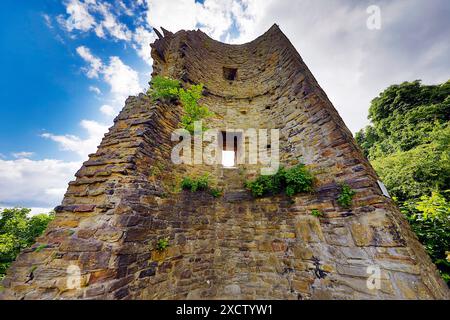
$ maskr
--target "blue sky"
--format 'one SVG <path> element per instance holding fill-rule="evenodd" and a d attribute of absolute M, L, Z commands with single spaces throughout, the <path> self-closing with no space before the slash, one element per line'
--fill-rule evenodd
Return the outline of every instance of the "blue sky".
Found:
<path fill-rule="evenodd" d="M 39 208 L 50 208 L 59 204 L 69 181 L 90 152 L 94 152 L 103 135 L 123 105 L 126 97 L 145 90 L 151 74 L 150 43 L 156 38 L 152 28 L 162 26 L 172 31 L 200 28 L 216 40 L 232 43 L 245 43 L 264 33 L 273 23 L 278 23 L 300 53 L 353 133 L 367 124 L 367 110 L 371 99 L 390 84 L 420 79 L 427 83 L 438 83 L 450 79 L 450 3 L 446 0 L 425 1 L 419 0 L 402 1 L 310 0 L 170 0 L 55 0 L 23 1 L 3 0 L 0 5 L 0 64 L 2 72 L 0 79 L 0 206 L 23 206 Z M 367 27 L 368 7 L 375 4 L 380 9 L 381 27 L 375 31 Z"/>
<path fill-rule="evenodd" d="M 76 48 L 82 45 L 89 47 L 100 59 L 105 59 L 112 55 L 119 56 L 124 63 L 143 72 L 139 82 L 143 87 L 148 80 L 144 73 L 151 69 L 136 53 L 132 48 L 118 41 L 101 41 L 88 34 L 79 34 L 73 39 L 52 19 L 48 25 L 44 15 L 55 16 L 65 12 L 65 7 L 60 0 L 41 0 L 39 1 L 27 1 L 27 5 L 14 1 L 7 1 L 8 10 L 2 10 L 1 16 L 2 22 L 6 27 L 2 27 L 0 36 L 1 46 L 0 58 L 3 72 L 0 84 L 3 89 L 0 96 L 2 102 L 0 134 L 0 151 L 7 158 L 18 152 L 33 152 L 35 160 L 54 156 L 64 160 L 74 159 L 70 152 L 63 152 L 53 144 L 41 136 L 45 132 L 78 134 L 83 137 L 84 132 L 80 132 L 79 122 L 86 118 L 98 121 L 108 121 L 107 116 L 98 112 L 98 104 L 108 99 L 91 91 L 88 89 L 94 87 L 108 93 L 107 85 L 101 81 L 90 80 L 82 71 L 86 63 L 76 54 Z"/>

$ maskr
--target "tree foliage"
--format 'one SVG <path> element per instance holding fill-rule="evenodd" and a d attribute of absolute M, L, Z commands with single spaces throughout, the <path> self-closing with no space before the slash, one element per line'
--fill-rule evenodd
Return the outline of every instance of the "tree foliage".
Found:
<path fill-rule="evenodd" d="M 438 192 L 433 192 L 431 196 L 423 196 L 418 200 L 412 200 L 401 203 L 400 208 L 407 218 L 413 230 L 438 268 L 444 280 L 450 284 L 450 262 L 448 258 L 450 245 L 450 202 Z"/>
<path fill-rule="evenodd" d="M 442 191 L 450 189 L 450 124 L 447 127 L 438 131 L 433 141 L 429 143 L 425 143 L 407 151 L 400 151 L 372 160 L 372 164 L 392 195 L 403 201 L 414 198 L 418 198 L 423 195 L 430 195 L 433 190 L 438 190 Z"/>
<path fill-rule="evenodd" d="M 355 137 L 369 159 L 373 159 L 397 152 L 410 150 L 422 144 L 432 142 L 437 133 L 447 127 L 450 116 L 450 80 L 440 85 L 422 85 L 418 80 L 413 82 L 405 82 L 399 85 L 393 85 L 389 87 L 373 100 L 369 109 L 369 118 L 373 124 L 357 132 Z"/>
<path fill-rule="evenodd" d="M 32 245 L 37 237 L 41 235 L 46 228 L 49 222 L 53 219 L 54 215 L 52 214 L 41 214 L 30 216 L 30 209 L 22 208 L 16 208 L 12 209 L 4 209 L 0 214 L 0 278 L 2 278 L 6 272 L 6 270 L 10 264 L 16 257 L 21 250 Z"/>
<path fill-rule="evenodd" d="M 450 249 L 450 216 L 449 205 L 450 195 L 448 191 L 450 187 L 450 80 L 440 85 L 424 85 L 419 80 L 412 82 L 407 82 L 389 87 L 373 100 L 369 109 L 369 118 L 373 123 L 355 134 L 357 141 L 403 212 L 446 281 L 450 281 L 450 265 L 446 254 Z"/>

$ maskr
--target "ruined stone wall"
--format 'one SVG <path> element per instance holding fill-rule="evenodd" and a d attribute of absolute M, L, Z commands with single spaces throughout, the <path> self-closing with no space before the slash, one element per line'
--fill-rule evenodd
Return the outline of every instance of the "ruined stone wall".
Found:
<path fill-rule="evenodd" d="M 178 126 L 183 111 L 180 105 L 155 103 L 146 96 L 131 97 L 96 152 L 84 164 L 69 187 L 55 220 L 33 248 L 24 251 L 9 270 L 2 298 L 19 299 L 66 298 L 105 299 L 210 299 L 214 298 L 271 299 L 449 299 L 449 291 L 405 220 L 391 200 L 383 196 L 377 184 L 377 176 L 360 151 L 347 128 L 288 39 L 275 25 L 266 34 L 245 45 L 228 45 L 213 40 L 200 31 L 168 33 L 153 44 L 154 73 L 180 79 L 184 85 L 203 82 L 206 96 L 201 101 L 216 114 L 207 123 L 211 129 L 281 129 L 281 164 L 288 166 L 303 162 L 315 173 L 315 192 L 288 198 L 283 195 L 254 200 L 243 187 L 243 182 L 259 173 L 260 165 L 240 165 L 238 169 L 224 169 L 220 166 L 194 165 L 173 165 L 170 160 L 171 147 L 170 134 Z M 179 190 L 179 183 L 184 176 L 201 174 L 209 172 L 212 180 L 225 190 L 223 197 L 214 198 L 206 192 L 192 193 Z M 357 192 L 350 210 L 341 209 L 336 202 L 340 182 L 346 182 Z M 81 288 L 67 288 L 67 268 L 71 265 L 79 266 L 82 278 Z M 370 290 L 367 285 L 368 269 L 372 265 L 381 269 L 381 289 Z M 237 77 L 233 82 L 223 78 L 223 67 L 237 68 Z M 169 247 L 161 252 L 156 249 L 157 240 L 169 238 Z M 326 214 L 319 219 L 311 215 L 311 209 L 318 209 Z M 34 250 L 40 243 L 47 245 L 41 251 Z"/>

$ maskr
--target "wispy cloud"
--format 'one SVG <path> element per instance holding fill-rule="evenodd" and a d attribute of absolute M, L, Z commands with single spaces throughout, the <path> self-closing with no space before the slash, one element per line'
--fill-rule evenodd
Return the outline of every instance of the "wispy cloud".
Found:
<path fill-rule="evenodd" d="M 58 135 L 50 133 L 46 133 L 42 134 L 42 137 L 46 138 L 58 143 L 61 149 L 61 150 L 74 152 L 74 153 L 78 154 L 81 159 L 86 159 L 87 155 L 96 151 L 97 147 L 101 141 L 102 137 L 107 132 L 108 126 L 104 125 L 92 120 L 82 120 L 80 124 L 85 131 L 87 135 L 87 137 L 83 139 L 78 136 L 74 135 L 66 134 L 62 135 Z"/>
<path fill-rule="evenodd" d="M 101 91 L 98 87 L 94 86 L 89 86 L 89 91 L 96 93 L 94 94 L 100 95 L 101 93 Z"/>
<path fill-rule="evenodd" d="M 84 46 L 80 46 L 76 50 L 80 56 L 89 65 L 85 68 L 86 74 L 89 78 L 98 78 L 100 74 L 103 81 L 109 85 L 112 102 L 115 107 L 116 112 L 122 107 L 123 103 L 128 96 L 141 92 L 143 88 L 141 86 L 139 82 L 139 76 L 138 72 L 129 66 L 122 62 L 120 58 L 116 56 L 111 56 L 108 63 L 104 63 L 101 59 L 95 56 L 91 53 L 90 49 Z M 104 112 L 105 108 L 103 108 L 102 112 Z"/>
<path fill-rule="evenodd" d="M 99 74 L 99 73 L 103 67 L 103 64 L 100 58 L 93 56 L 90 50 L 90 49 L 84 46 L 79 46 L 76 50 L 79 55 L 87 62 L 89 63 L 89 67 L 85 68 L 87 76 L 90 78 L 98 78 Z"/>
<path fill-rule="evenodd" d="M 69 32 L 77 31 L 82 32 L 86 32 L 93 31 L 98 37 L 103 38 L 109 37 L 115 41 L 119 40 L 130 41 L 132 38 L 132 34 L 127 25 L 119 20 L 116 12 L 129 16 L 133 14 L 132 10 L 127 7 L 123 2 L 119 1 L 117 6 L 114 6 L 110 3 L 106 1 L 88 0 L 69 0 L 65 2 L 66 10 L 66 15 L 59 15 L 57 19 L 60 25 Z"/>
<path fill-rule="evenodd" d="M 24 151 L 20 152 L 17 152 L 12 154 L 14 158 L 18 158 L 16 159 L 23 158 L 29 158 L 33 156 L 34 154 L 34 152 L 29 152 Z"/>
<path fill-rule="evenodd" d="M 144 27 L 140 26 L 137 27 L 133 36 L 134 44 L 133 42 L 132 46 L 136 51 L 139 56 L 149 65 L 152 65 L 152 60 L 151 56 L 150 43 L 153 43 L 156 38 L 155 32 L 151 32 Z"/>
<path fill-rule="evenodd" d="M 117 113 L 115 109 L 112 106 L 108 105 L 103 105 L 100 107 L 100 111 L 104 114 L 108 116 L 113 116 Z"/>
<path fill-rule="evenodd" d="M 58 15 L 58 22 L 65 28 L 70 32 L 74 30 L 88 31 L 96 25 L 95 20 L 93 16 L 89 12 L 89 6 L 92 1 L 87 1 L 85 2 L 77 0 L 70 0 L 65 2 L 66 7 L 67 19 L 62 15 Z"/>
<path fill-rule="evenodd" d="M 51 29 L 53 29 L 54 28 L 52 22 L 52 18 L 47 14 L 42 14 L 42 16 L 47 27 Z"/>

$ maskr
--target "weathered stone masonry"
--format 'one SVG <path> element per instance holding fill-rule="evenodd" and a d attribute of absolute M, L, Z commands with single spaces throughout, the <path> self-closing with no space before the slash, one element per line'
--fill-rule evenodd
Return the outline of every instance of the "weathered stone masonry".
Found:
<path fill-rule="evenodd" d="M 178 128 L 183 111 L 181 105 L 156 103 L 143 94 L 129 98 L 96 152 L 89 157 L 70 184 L 61 206 L 56 207 L 57 216 L 35 246 L 21 253 L 8 272 L 1 297 L 5 299 L 207 299 L 211 298 L 282 299 L 449 299 L 449 291 L 404 218 L 391 200 L 383 196 L 377 184 L 377 176 L 357 146 L 351 134 L 293 46 L 276 25 L 253 42 L 242 45 L 228 45 L 213 40 L 200 31 L 181 31 L 173 34 L 164 30 L 164 36 L 153 44 L 154 73 L 179 79 L 185 84 L 202 83 L 206 86 L 202 102 L 216 114 L 208 122 L 209 127 L 219 129 L 280 128 L 281 163 L 288 166 L 304 161 L 316 175 L 315 193 L 295 196 L 292 201 L 283 196 L 254 199 L 242 188 L 243 181 L 259 172 L 257 165 L 241 165 L 239 169 L 224 169 L 220 166 L 202 166 L 173 165 L 170 160 L 172 130 Z M 206 193 L 178 192 L 176 187 L 183 176 L 208 172 L 224 190 L 223 198 L 214 198 Z M 336 202 L 340 182 L 346 182 L 357 192 L 351 210 L 343 210 Z M 379 266 L 382 272 L 380 291 L 367 288 L 367 266 Z M 81 287 L 73 289 L 67 286 L 67 269 L 72 264 L 81 269 Z M 161 253 L 155 249 L 160 238 L 169 238 L 169 247 Z M 321 218 L 312 217 L 311 210 L 317 208 L 326 214 Z M 225 77 L 227 69 L 237 71 L 234 81 Z M 46 244 L 45 249 L 34 251 L 39 244 Z"/>

